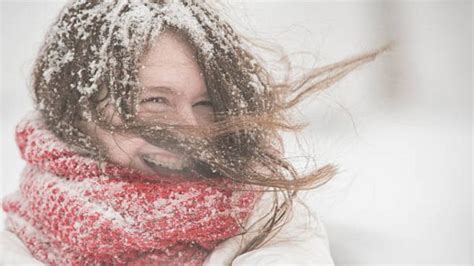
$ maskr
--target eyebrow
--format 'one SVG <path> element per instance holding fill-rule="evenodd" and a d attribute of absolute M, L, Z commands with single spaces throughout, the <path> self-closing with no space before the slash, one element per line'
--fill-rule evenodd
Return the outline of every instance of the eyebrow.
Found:
<path fill-rule="evenodd" d="M 168 94 L 178 95 L 178 93 L 174 90 L 169 87 L 165 86 L 146 86 L 143 88 L 156 91 Z M 204 97 L 209 97 L 207 90 L 205 90 L 202 94 L 198 95 L 198 99 L 200 97 L 206 96 Z"/>
<path fill-rule="evenodd" d="M 143 87 L 146 89 L 157 91 L 170 94 L 178 94 L 175 91 L 168 87 L 164 86 L 151 86 L 149 87 Z"/>

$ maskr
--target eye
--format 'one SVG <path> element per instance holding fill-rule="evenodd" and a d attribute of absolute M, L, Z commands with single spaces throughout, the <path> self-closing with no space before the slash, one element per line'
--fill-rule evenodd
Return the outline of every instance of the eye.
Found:
<path fill-rule="evenodd" d="M 163 97 L 151 97 L 146 99 L 145 99 L 140 102 L 141 103 L 150 103 L 148 102 L 154 103 L 169 104 L 169 100 L 167 98 Z"/>
<path fill-rule="evenodd" d="M 140 110 L 146 113 L 155 113 L 168 112 L 172 111 L 174 107 L 169 99 L 165 97 L 155 96 L 147 98 L 146 98 L 140 101 Z"/>
<path fill-rule="evenodd" d="M 212 107 L 213 105 L 211 101 L 209 100 L 203 100 L 205 101 L 201 101 L 194 104 L 193 107 L 196 106 L 201 105 L 205 106 L 209 106 Z"/>

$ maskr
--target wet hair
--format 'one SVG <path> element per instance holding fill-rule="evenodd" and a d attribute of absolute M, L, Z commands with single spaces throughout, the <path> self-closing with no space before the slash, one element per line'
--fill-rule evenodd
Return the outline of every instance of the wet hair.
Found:
<path fill-rule="evenodd" d="M 241 249 L 240 254 L 261 247 L 289 218 L 294 198 L 299 190 L 317 188 L 336 174 L 337 168 L 329 163 L 306 174 L 300 174 L 284 155 L 281 131 L 298 131 L 305 125 L 292 123 L 288 112 L 310 95 L 327 88 L 359 66 L 374 59 L 378 55 L 389 48 L 388 46 L 325 66 L 313 69 L 294 80 L 277 81 L 261 59 L 251 50 L 256 44 L 230 26 L 213 6 L 206 2 L 194 0 L 170 1 L 159 0 L 137 1 L 89 1 L 73 1 L 66 5 L 49 31 L 35 63 L 32 84 L 35 102 L 49 128 L 61 139 L 82 153 L 99 160 L 107 160 L 106 150 L 79 126 L 80 121 L 89 121 L 108 131 L 132 133 L 155 145 L 177 153 L 186 153 L 195 163 L 195 167 L 208 178 L 223 177 L 274 193 L 274 202 L 256 236 Z M 138 78 L 138 67 L 141 59 L 151 47 L 158 36 L 165 31 L 172 31 L 183 37 L 192 47 L 204 78 L 208 93 L 214 109 L 214 123 L 205 127 L 199 126 L 174 125 L 163 121 L 142 121 L 137 118 L 138 96 L 141 90 Z M 114 125 L 103 115 L 106 105 L 112 105 L 124 123 L 120 125 Z"/>

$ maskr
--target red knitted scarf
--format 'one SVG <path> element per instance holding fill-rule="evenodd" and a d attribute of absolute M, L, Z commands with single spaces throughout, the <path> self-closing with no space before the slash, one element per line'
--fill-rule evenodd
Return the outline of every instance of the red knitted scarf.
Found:
<path fill-rule="evenodd" d="M 16 126 L 16 140 L 22 157 L 27 163 L 21 177 L 19 190 L 5 197 L 2 205 L 6 215 L 6 227 L 20 238 L 37 259 L 51 265 L 161 265 L 165 264 L 180 265 L 200 265 L 212 249 L 220 242 L 238 233 L 242 222 L 247 219 L 257 198 L 256 193 L 235 190 L 235 186 L 228 181 L 222 180 L 213 182 L 201 180 L 185 181 L 177 183 L 153 181 L 131 169 L 108 163 L 102 167 L 95 161 L 88 157 L 80 155 L 58 139 L 46 128 L 39 115 L 31 115 Z"/>

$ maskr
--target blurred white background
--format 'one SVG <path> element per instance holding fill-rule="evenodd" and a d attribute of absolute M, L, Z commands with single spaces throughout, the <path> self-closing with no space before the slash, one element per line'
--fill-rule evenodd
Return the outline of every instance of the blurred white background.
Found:
<path fill-rule="evenodd" d="M 292 135 L 288 135 L 286 140 L 288 156 L 315 155 L 317 164 L 336 163 L 341 171 L 330 183 L 307 195 L 307 200 L 325 222 L 330 241 L 332 254 L 337 265 L 352 264 L 472 264 L 472 219 L 472 2 L 446 1 L 442 2 L 420 1 L 377 2 L 373 1 L 226 1 L 227 13 L 238 28 L 262 39 L 282 45 L 289 53 L 306 52 L 293 56 L 296 66 L 307 68 L 328 63 L 381 46 L 391 40 L 395 40 L 397 45 L 394 50 L 357 70 L 328 90 L 306 101 L 298 113 L 311 124 L 302 132 L 299 146 Z M 24 165 L 19 156 L 13 137 L 14 126 L 32 106 L 29 89 L 31 67 L 46 31 L 65 1 L 2 1 L 1 10 L 1 172 L 1 196 L 14 191 L 18 185 L 19 174 Z"/>

